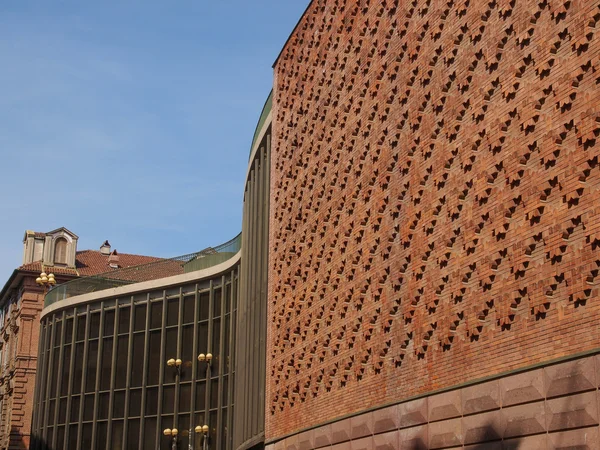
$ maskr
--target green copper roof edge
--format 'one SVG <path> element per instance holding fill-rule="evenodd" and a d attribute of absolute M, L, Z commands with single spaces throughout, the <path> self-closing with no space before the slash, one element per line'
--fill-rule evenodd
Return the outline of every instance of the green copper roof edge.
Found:
<path fill-rule="evenodd" d="M 266 100 L 256 127 L 250 148 L 250 156 L 253 150 L 257 138 L 267 118 L 271 111 L 272 107 L 272 100 L 273 90 L 271 90 L 267 99 Z"/>

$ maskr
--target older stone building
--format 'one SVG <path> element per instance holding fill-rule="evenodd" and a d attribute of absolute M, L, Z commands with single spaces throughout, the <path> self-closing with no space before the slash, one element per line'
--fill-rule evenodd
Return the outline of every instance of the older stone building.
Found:
<path fill-rule="evenodd" d="M 125 267 L 157 261 L 159 258 L 127 254 L 117 254 L 106 241 L 98 251 L 94 250 L 77 251 L 78 236 L 63 227 L 46 233 L 27 231 L 23 239 L 24 249 L 22 265 L 15 269 L 0 292 L 0 449 L 18 449 L 29 448 L 33 401 L 37 364 L 40 313 L 42 309 L 47 287 L 35 282 L 42 272 L 54 275 L 57 285 L 78 277 L 103 273 L 119 267 Z"/>

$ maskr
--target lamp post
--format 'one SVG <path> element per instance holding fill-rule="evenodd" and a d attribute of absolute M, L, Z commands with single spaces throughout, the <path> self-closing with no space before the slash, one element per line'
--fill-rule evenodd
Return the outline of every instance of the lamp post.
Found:
<path fill-rule="evenodd" d="M 36 278 L 36 282 L 38 285 L 50 288 L 56 284 L 55 276 L 51 273 L 47 275 L 45 272 L 41 272 L 40 276 Z"/>

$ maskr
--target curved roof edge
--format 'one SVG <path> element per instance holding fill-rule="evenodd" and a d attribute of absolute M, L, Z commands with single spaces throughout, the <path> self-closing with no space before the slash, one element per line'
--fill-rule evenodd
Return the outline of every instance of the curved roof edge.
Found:
<path fill-rule="evenodd" d="M 296 24 L 288 37 L 285 42 L 277 56 L 277 57 L 273 63 L 272 68 L 275 68 L 276 65 L 283 52 L 291 38 L 297 29 L 299 25 L 304 18 L 307 12 L 312 4 L 315 0 L 311 0 L 298 20 Z"/>
<path fill-rule="evenodd" d="M 259 137 L 260 132 L 262 129 L 272 109 L 272 100 L 273 90 L 271 90 L 265 102 L 255 129 L 250 149 L 250 154 L 249 158 L 250 160 L 256 143 Z"/>
<path fill-rule="evenodd" d="M 240 261 L 241 257 L 241 250 L 228 260 L 209 268 L 173 276 L 147 281 L 141 282 L 119 287 L 107 289 L 77 296 L 70 297 L 52 304 L 42 310 L 40 319 L 57 310 L 111 297 L 116 297 L 124 295 L 128 295 L 140 292 L 163 288 L 184 283 L 200 281 L 205 279 L 214 277 L 230 269 Z"/>

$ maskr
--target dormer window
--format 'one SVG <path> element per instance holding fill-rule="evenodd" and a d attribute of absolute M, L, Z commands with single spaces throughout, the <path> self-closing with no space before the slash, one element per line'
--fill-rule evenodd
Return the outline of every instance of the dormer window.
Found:
<path fill-rule="evenodd" d="M 58 238 L 55 243 L 54 256 L 54 264 L 67 265 L 67 240 L 64 238 Z"/>

